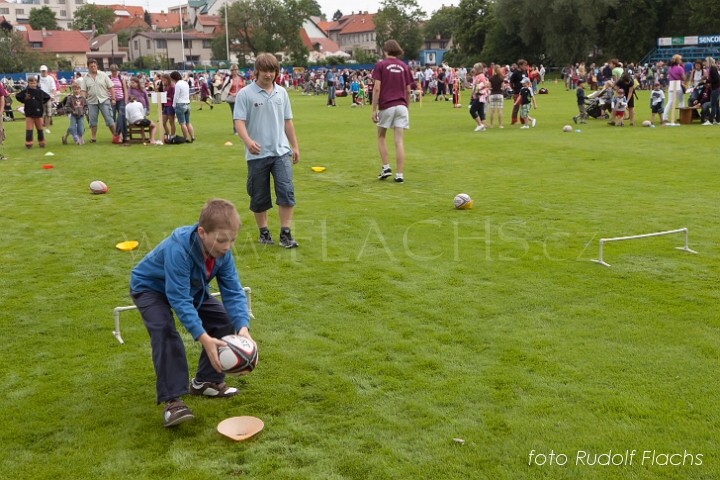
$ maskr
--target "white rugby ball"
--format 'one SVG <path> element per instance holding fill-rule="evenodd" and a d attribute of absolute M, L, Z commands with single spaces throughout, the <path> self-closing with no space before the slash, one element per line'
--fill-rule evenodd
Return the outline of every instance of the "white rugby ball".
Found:
<path fill-rule="evenodd" d="M 463 209 L 463 210 L 472 208 L 474 202 L 469 195 L 464 193 L 460 193 L 455 196 L 453 204 L 455 209 Z"/>
<path fill-rule="evenodd" d="M 218 354 L 221 365 L 224 372 L 231 375 L 244 375 L 250 373 L 257 366 L 258 358 L 258 353 L 257 346 L 255 342 L 245 337 L 237 335 L 228 335 L 221 338 L 228 346 L 218 347 Z"/>
<path fill-rule="evenodd" d="M 648 120 L 646 120 L 642 122 L 642 126 L 645 127 L 650 127 L 652 124 L 652 122 Z"/>
<path fill-rule="evenodd" d="M 570 132 L 572 131 L 572 127 L 569 125 L 565 125 L 563 128 L 563 132 Z"/>
<path fill-rule="evenodd" d="M 95 180 L 90 183 L 89 187 L 92 193 L 95 194 L 104 194 L 108 192 L 108 186 L 103 182 L 99 180 Z"/>

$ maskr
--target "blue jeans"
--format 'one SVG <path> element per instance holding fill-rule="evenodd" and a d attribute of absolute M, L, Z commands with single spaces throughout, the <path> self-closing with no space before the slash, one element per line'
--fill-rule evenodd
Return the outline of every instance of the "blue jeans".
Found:
<path fill-rule="evenodd" d="M 720 104 L 719 106 L 720 98 L 720 88 L 713 89 L 711 93 L 710 108 L 711 106 L 710 121 L 714 120 L 715 122 L 720 123 Z"/>
<path fill-rule="evenodd" d="M 156 375 L 156 391 L 158 404 L 189 393 L 189 371 L 184 343 L 177 330 L 172 310 L 165 295 L 157 292 L 131 292 L 131 296 L 141 315 L 150 337 L 153 363 Z M 218 338 L 235 333 L 233 325 L 221 302 L 209 295 L 197 310 L 205 330 L 211 337 Z M 214 370 L 203 348 L 199 358 L 195 379 L 202 382 L 223 383 L 225 375 Z"/>
<path fill-rule="evenodd" d="M 69 115 L 70 123 L 67 133 L 72 136 L 73 140 L 77 141 L 78 139 L 83 137 L 84 133 L 84 116 Z"/>
<path fill-rule="evenodd" d="M 125 108 L 125 99 L 117 99 L 113 107 L 113 118 L 115 122 L 116 128 L 116 134 L 121 135 L 123 140 L 128 138 L 127 126 Z"/>

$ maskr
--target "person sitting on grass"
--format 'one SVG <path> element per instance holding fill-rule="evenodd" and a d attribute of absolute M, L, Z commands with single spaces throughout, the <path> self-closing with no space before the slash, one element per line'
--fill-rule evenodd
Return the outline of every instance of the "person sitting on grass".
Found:
<path fill-rule="evenodd" d="M 197 224 L 177 228 L 142 259 L 132 270 L 130 280 L 130 294 L 149 333 L 156 380 L 156 398 L 158 404 L 164 403 L 163 420 L 164 427 L 172 427 L 195 418 L 180 396 L 188 394 L 214 398 L 232 397 L 240 391 L 224 383 L 225 375 L 222 371 L 217 349 L 227 344 L 220 339 L 226 335 L 236 334 L 250 339 L 247 300 L 236 269 L 232 253 L 232 247 L 241 225 L 237 210 L 231 202 L 220 199 L 211 199 L 203 206 Z M 189 370 L 184 343 L 176 328 L 173 311 L 183 326 L 202 347 L 195 377 L 188 383 Z M 223 302 L 210 295 L 209 283 L 216 278 Z"/>
<path fill-rule="evenodd" d="M 137 126 L 150 129 L 150 143 L 155 144 L 162 145 L 163 141 L 156 141 L 155 137 L 157 128 L 156 124 L 147 118 L 145 116 L 145 109 L 142 103 L 141 104 L 133 94 L 129 98 L 129 102 L 126 106 L 126 117 L 129 125 L 133 126 Z"/>

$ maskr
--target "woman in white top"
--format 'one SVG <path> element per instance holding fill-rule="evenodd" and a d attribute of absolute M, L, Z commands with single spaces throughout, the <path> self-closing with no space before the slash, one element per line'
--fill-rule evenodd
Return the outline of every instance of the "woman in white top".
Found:
<path fill-rule="evenodd" d="M 170 76 L 175 85 L 175 89 L 173 99 L 173 106 L 177 120 L 180 125 L 185 141 L 191 143 L 195 140 L 194 130 L 190 121 L 190 91 L 189 84 L 183 79 L 179 72 L 173 71 Z"/>

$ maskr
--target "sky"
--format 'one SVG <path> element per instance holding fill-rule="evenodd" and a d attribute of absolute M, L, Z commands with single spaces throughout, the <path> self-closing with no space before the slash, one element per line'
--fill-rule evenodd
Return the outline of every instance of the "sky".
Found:
<path fill-rule="evenodd" d="M 353 0 L 349 2 L 346 0 L 317 0 L 327 18 L 331 19 L 335 11 L 339 10 L 344 14 L 349 14 L 353 12 L 366 11 L 372 13 L 376 13 L 382 0 Z M 162 11 L 167 11 L 170 7 L 187 4 L 187 1 L 162 0 L 90 0 L 86 3 L 94 3 L 98 5 L 106 4 L 123 4 L 127 6 L 141 6 L 146 10 L 155 13 Z M 415 0 L 418 4 L 426 13 L 429 17 L 433 11 L 435 11 L 444 6 L 458 5 L 458 0 Z M 348 4 L 352 5 L 350 8 Z"/>

